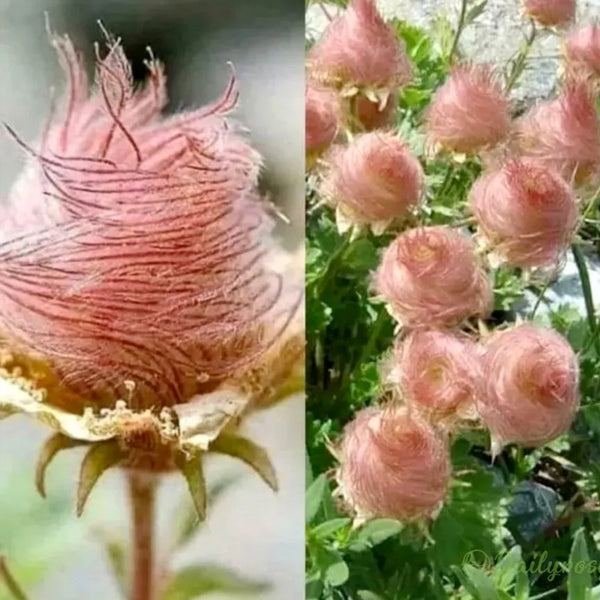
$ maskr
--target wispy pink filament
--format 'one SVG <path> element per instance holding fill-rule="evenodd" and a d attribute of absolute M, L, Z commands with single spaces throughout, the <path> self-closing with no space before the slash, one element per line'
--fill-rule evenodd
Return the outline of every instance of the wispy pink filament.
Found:
<path fill-rule="evenodd" d="M 383 409 L 372 407 L 361 410 L 346 427 L 340 448 L 340 466 L 338 472 L 338 482 L 346 502 L 360 515 L 366 517 L 386 517 L 406 521 L 433 516 L 442 504 L 449 484 L 451 469 L 446 438 L 417 416 L 411 416 L 403 409 Z"/>
<path fill-rule="evenodd" d="M 30 153 L 29 165 L 13 191 L 2 225 L 0 252 L 0 324 L 4 332 L 26 348 L 46 356 L 66 383 L 97 404 L 111 404 L 124 394 L 124 381 L 135 382 L 132 405 L 165 406 L 189 399 L 200 386 L 226 376 L 259 355 L 269 342 L 263 334 L 263 315 L 270 312 L 274 321 L 288 319 L 276 306 L 281 290 L 281 278 L 266 271 L 263 258 L 269 249 L 263 241 L 269 222 L 255 186 L 261 160 L 224 118 L 234 107 L 238 96 L 233 79 L 221 99 L 209 107 L 164 118 L 159 115 L 166 101 L 165 77 L 162 66 L 151 57 L 147 63 L 150 79 L 143 88 L 135 91 L 130 66 L 118 42 L 109 37 L 106 57 L 97 59 L 95 88 L 90 89 L 82 61 L 67 38 L 53 39 L 69 82 L 62 112 L 54 115 L 41 141 Z"/>
<path fill-rule="evenodd" d="M 518 160 L 511 160 L 498 170 L 482 175 L 475 183 L 470 192 L 470 204 L 481 231 L 493 248 L 510 264 L 522 267 L 532 267 L 552 265 L 557 263 L 570 243 L 578 218 L 578 210 L 573 190 L 561 177 L 544 165 Z"/>
<path fill-rule="evenodd" d="M 536 447 L 548 443 L 569 429 L 578 405 L 578 364 L 576 356 L 567 341 L 554 331 L 527 324 L 523 324 L 496 334 L 489 340 L 484 358 L 482 386 L 478 407 L 483 422 L 490 430 L 494 441 L 499 444 L 517 443 L 527 447 Z"/>
<path fill-rule="evenodd" d="M 576 28 L 566 39 L 564 49 L 565 56 L 568 66 L 577 70 L 581 70 L 596 77 L 600 77 L 600 24 L 596 23 Z"/>
<path fill-rule="evenodd" d="M 379 14 L 373 0 L 352 0 L 348 8 L 329 24 L 322 37 L 309 52 L 308 61 L 310 76 L 328 85 L 335 86 L 353 85 L 377 88 L 395 89 L 407 83 L 411 76 L 411 67 L 402 45 L 393 28 L 385 23 Z"/>
<path fill-rule="evenodd" d="M 325 148 L 333 142 L 339 127 L 340 107 L 336 94 L 330 90 L 308 85 L 306 89 L 305 98 L 305 143 L 307 151 L 313 151 Z"/>
<path fill-rule="evenodd" d="M 474 247 L 469 238 L 450 228 L 442 226 L 433 226 L 408 230 L 400 235 L 385 251 L 376 276 L 375 284 L 376 290 L 387 303 L 392 314 L 407 328 L 453 327 L 469 317 L 478 316 L 485 317 L 490 313 L 492 306 L 492 293 L 488 276 L 478 263 Z"/>

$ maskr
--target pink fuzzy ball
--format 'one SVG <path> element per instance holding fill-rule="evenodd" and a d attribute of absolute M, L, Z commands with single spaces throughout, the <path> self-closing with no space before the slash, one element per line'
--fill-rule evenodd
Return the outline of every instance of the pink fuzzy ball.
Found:
<path fill-rule="evenodd" d="M 404 521 L 433 517 L 442 505 L 448 488 L 451 471 L 447 438 L 417 416 L 409 416 L 406 410 L 399 408 L 383 409 L 371 407 L 359 412 L 345 430 L 339 450 L 340 466 L 337 473 L 339 486 L 345 501 L 362 518 L 381 517 L 393 518 Z"/>
<path fill-rule="evenodd" d="M 511 160 L 499 169 L 480 176 L 471 189 L 469 201 L 481 232 L 490 245 L 509 264 L 522 267 L 535 267 L 556 264 L 570 243 L 578 220 L 578 209 L 572 188 L 557 174 L 544 165 L 518 160 Z"/>
<path fill-rule="evenodd" d="M 580 70 L 595 77 L 600 78 L 600 24 L 596 23 L 577 28 L 567 37 L 564 46 L 564 52 L 568 67 L 576 71 Z"/>
<path fill-rule="evenodd" d="M 538 447 L 550 442 L 570 428 L 578 403 L 578 364 L 576 355 L 566 340 L 554 331 L 529 324 L 523 324 L 493 335 L 488 342 L 483 362 L 482 390 L 479 396 L 478 409 L 484 424 L 490 429 L 494 446 L 516 443 L 528 447 Z"/>
<path fill-rule="evenodd" d="M 331 90 L 308 85 L 305 94 L 305 144 L 306 150 L 310 152 L 322 150 L 331 144 L 335 138 L 339 127 L 340 108 L 338 99 L 336 94 Z"/>
<path fill-rule="evenodd" d="M 523 4 L 525 13 L 528 17 L 532 18 L 540 24 L 549 27 L 566 25 L 575 18 L 576 0 L 524 0 Z"/>
<path fill-rule="evenodd" d="M 478 262 L 474 246 L 469 238 L 455 230 L 441 225 L 411 229 L 401 234 L 385 251 L 379 268 L 376 274 L 375 288 L 388 305 L 390 311 L 403 326 L 410 328 L 454 327 L 471 316 L 486 317 L 491 312 L 493 299 L 489 278 Z"/>

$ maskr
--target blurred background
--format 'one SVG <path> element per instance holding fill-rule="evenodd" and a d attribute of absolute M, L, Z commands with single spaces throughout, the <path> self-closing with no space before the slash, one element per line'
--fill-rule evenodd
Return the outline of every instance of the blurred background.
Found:
<path fill-rule="evenodd" d="M 9 123 L 26 141 L 37 138 L 49 110 L 52 86 L 60 93 L 64 81 L 45 32 L 44 11 L 56 33 L 68 33 L 92 66 L 94 41 L 102 40 L 97 20 L 122 40 L 136 77 L 144 77 L 143 59 L 148 45 L 167 66 L 170 102 L 166 111 L 198 106 L 219 97 L 231 73 L 227 61 L 234 63 L 241 91 L 241 103 L 236 115 L 249 129 L 252 142 L 265 158 L 263 189 L 291 221 L 279 224 L 277 234 L 291 250 L 303 243 L 304 97 L 304 3 L 294 0 L 0 0 L 0 120 Z M 123 479 L 117 472 L 106 474 L 95 489 L 82 519 L 74 516 L 74 496 L 81 451 L 75 450 L 59 455 L 48 472 L 48 499 L 42 500 L 33 487 L 35 457 L 50 431 L 20 416 L 0 421 L 0 548 L 33 600 L 118 600 L 119 590 L 109 568 L 107 543 L 128 536 L 128 510 Z M 279 475 L 281 491 L 275 496 L 256 475 L 234 461 L 218 457 L 207 465 L 207 480 L 221 489 L 210 508 L 208 520 L 176 555 L 176 566 L 199 564 L 211 566 L 215 580 L 229 581 L 230 593 L 207 590 L 206 598 L 218 600 L 240 594 L 235 590 L 254 586 L 262 600 L 290 600 L 303 597 L 304 582 L 304 405 L 298 396 L 250 419 L 246 434 L 267 447 Z M 190 507 L 182 482 L 175 476 L 163 480 L 159 504 L 158 552 L 166 553 L 170 532 Z M 5 197 L 24 162 L 21 152 L 7 136 L 0 137 L 0 197 Z M 0 582 L 0 600 L 10 599 Z"/>

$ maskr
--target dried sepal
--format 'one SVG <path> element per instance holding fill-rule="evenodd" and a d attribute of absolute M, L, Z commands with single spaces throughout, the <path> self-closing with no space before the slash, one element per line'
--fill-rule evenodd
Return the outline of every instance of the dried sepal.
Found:
<path fill-rule="evenodd" d="M 117 440 L 110 440 L 92 445 L 82 462 L 77 492 L 77 516 L 81 516 L 83 512 L 86 502 L 91 492 L 101 475 L 110 468 L 116 466 L 125 459 L 126 453 Z"/>
<path fill-rule="evenodd" d="M 199 520 L 202 521 L 206 518 L 207 498 L 207 492 L 202 463 L 202 455 L 187 455 L 182 452 L 178 452 L 175 457 L 175 464 L 181 472 L 186 480 Z"/>
<path fill-rule="evenodd" d="M 253 469 L 265 482 L 273 491 L 278 491 L 278 485 L 277 476 L 273 465 L 266 450 L 248 439 L 234 434 L 223 433 L 210 445 L 210 451 L 216 452 L 240 459 Z"/>
<path fill-rule="evenodd" d="M 54 433 L 44 444 L 38 456 L 35 473 L 35 482 L 36 488 L 42 497 L 46 498 L 45 481 L 45 475 L 48 467 L 58 452 L 71 448 L 86 444 L 86 442 L 68 437 L 61 433 Z"/>

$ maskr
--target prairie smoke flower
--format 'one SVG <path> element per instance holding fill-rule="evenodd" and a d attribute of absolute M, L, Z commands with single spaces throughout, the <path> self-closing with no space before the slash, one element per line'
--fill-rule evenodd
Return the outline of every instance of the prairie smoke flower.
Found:
<path fill-rule="evenodd" d="M 594 93 L 586 81 L 570 79 L 556 100 L 542 102 L 534 107 L 517 121 L 515 136 L 517 146 L 522 154 L 546 165 L 549 169 L 559 172 L 565 179 L 579 184 L 587 181 L 596 175 L 600 164 L 600 126 L 596 110 Z"/>
<path fill-rule="evenodd" d="M 344 500 L 360 519 L 384 517 L 407 521 L 434 517 L 442 504 L 448 488 L 451 471 L 447 438 L 418 416 L 410 414 L 403 408 L 384 409 L 369 407 L 359 412 L 351 423 L 347 425 L 340 445 L 338 457 L 340 462 L 337 477 L 340 491 Z"/>
<path fill-rule="evenodd" d="M 338 131 L 340 111 L 339 102 L 336 94 L 329 89 L 319 88 L 307 84 L 305 95 L 305 143 L 306 151 L 310 153 L 319 153 L 332 143 Z"/>
<path fill-rule="evenodd" d="M 309 52 L 308 63 L 310 77 L 330 87 L 342 88 L 349 91 L 353 88 L 362 88 L 387 94 L 407 83 L 411 77 L 411 66 L 401 42 L 392 27 L 386 24 L 378 12 L 373 0 L 352 0 L 348 8 L 330 23 L 321 38 Z"/>
<path fill-rule="evenodd" d="M 335 149 L 331 156 L 329 173 L 323 185 L 325 193 L 336 206 L 338 211 L 351 223 L 359 225 L 371 225 L 377 230 L 389 224 L 393 220 L 403 217 L 420 202 L 423 190 L 424 174 L 419 161 L 411 154 L 406 143 L 392 133 L 372 132 L 356 136 L 347 147 Z"/>
<path fill-rule="evenodd" d="M 544 165 L 518 160 L 511 160 L 499 169 L 481 176 L 472 187 L 469 198 L 471 207 L 484 238 L 499 256 L 509 264 L 522 267 L 537 267 L 555 264 L 569 245 L 578 220 L 578 211 L 574 193 L 569 185 L 557 174 Z"/>
<path fill-rule="evenodd" d="M 527 16 L 533 19 L 543 26 L 549 27 L 566 25 L 573 20 L 575 16 L 576 4 L 575 0 L 524 0 L 524 11 Z"/>
<path fill-rule="evenodd" d="M 443 424 L 452 427 L 462 420 L 474 417 L 475 398 L 480 385 L 481 367 L 480 353 L 477 344 L 468 337 L 450 332 L 433 330 L 413 331 L 403 340 L 396 344 L 392 360 L 391 380 L 399 385 L 403 396 L 408 406 L 422 414 L 430 422 Z"/>
<path fill-rule="evenodd" d="M 516 443 L 528 447 L 538 447 L 551 441 L 569 429 L 578 405 L 578 367 L 576 355 L 566 340 L 554 331 L 527 324 L 522 324 L 492 336 L 488 342 L 483 362 L 482 390 L 478 402 L 478 410 L 485 425 L 490 429 L 495 452 L 505 444 Z"/>
<path fill-rule="evenodd" d="M 491 311 L 493 297 L 488 277 L 479 264 L 474 247 L 469 238 L 455 230 L 442 226 L 411 229 L 401 234 L 385 251 L 375 279 L 375 288 L 385 301 L 391 314 L 406 328 L 452 327 L 473 316 L 486 317 Z"/>
<path fill-rule="evenodd" d="M 596 23 L 577 28 L 567 37 L 564 46 L 564 53 L 567 64 L 569 68 L 575 71 L 582 71 L 595 77 L 600 78 L 600 24 Z"/>
<path fill-rule="evenodd" d="M 474 153 L 497 144 L 507 136 L 510 125 L 510 108 L 508 99 L 504 94 L 491 68 L 485 65 L 471 65 L 456 66 L 447 80 L 436 92 L 426 114 L 426 128 L 430 143 L 452 152 L 461 153 Z"/>
<path fill-rule="evenodd" d="M 185 450 L 184 464 L 208 448 L 231 418 L 241 413 L 251 400 L 239 384 L 240 373 L 256 368 L 274 343 L 279 343 L 300 296 L 290 302 L 281 277 L 265 267 L 275 250 L 268 236 L 270 221 L 256 188 L 260 159 L 226 118 L 235 106 L 238 96 L 234 78 L 218 102 L 194 111 L 161 118 L 166 99 L 164 68 L 151 56 L 147 63 L 150 78 L 144 87 L 135 90 L 129 64 L 118 42 L 107 34 L 107 53 L 97 60 L 94 87 L 88 83 L 82 60 L 67 37 L 52 39 L 69 82 L 61 112 L 53 115 L 40 141 L 31 147 L 21 142 L 31 159 L 12 192 L 2 222 L 0 253 L 0 323 L 5 351 L 2 362 L 7 377 L 22 375 L 45 394 L 44 402 L 33 402 L 13 390 L 13 409 L 33 413 L 65 434 L 84 441 L 113 440 L 117 446 L 111 457 L 121 461 L 122 445 L 139 453 L 126 464 L 155 470 L 171 468 Z M 0 411 L 12 410 L 3 401 Z"/>

